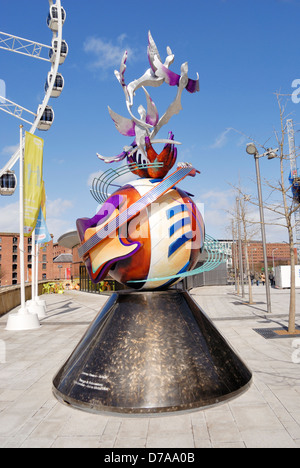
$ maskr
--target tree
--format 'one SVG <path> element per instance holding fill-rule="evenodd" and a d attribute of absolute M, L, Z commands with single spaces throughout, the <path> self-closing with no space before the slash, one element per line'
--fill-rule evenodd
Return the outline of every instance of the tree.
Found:
<path fill-rule="evenodd" d="M 240 255 L 240 259 L 239 263 L 243 262 L 242 261 L 243 253 L 244 250 L 245 263 L 246 269 L 246 274 L 248 285 L 249 304 L 253 304 L 252 284 L 251 279 L 251 274 L 249 258 L 248 253 L 248 244 L 251 238 L 257 233 L 257 229 L 252 227 L 255 223 L 250 217 L 248 206 L 250 199 L 249 195 L 244 194 L 239 184 L 239 187 L 234 187 L 236 194 L 236 203 L 235 208 L 231 214 L 232 216 L 232 220 L 233 226 L 236 222 L 238 226 L 241 226 L 241 229 L 237 229 L 236 232 L 239 232 L 240 240 L 240 244 L 239 249 L 241 250 Z"/>
<path fill-rule="evenodd" d="M 274 202 L 266 205 L 266 208 L 276 214 L 282 220 L 277 223 L 287 228 L 290 250 L 291 272 L 290 303 L 289 308 L 289 318 L 288 333 L 295 333 L 296 294 L 295 283 L 295 264 L 296 266 L 294 233 L 295 225 L 295 212 L 300 209 L 300 203 L 294 200 L 292 193 L 292 186 L 287 175 L 287 166 L 290 170 L 290 159 L 291 157 L 289 145 L 287 148 L 287 118 L 285 115 L 285 108 L 282 102 L 281 95 L 276 93 L 280 116 L 280 132 L 275 131 L 275 135 L 277 143 L 279 149 L 277 158 L 279 162 L 279 179 L 275 185 L 268 181 L 266 182 L 273 194 L 280 194 L 281 198 L 281 203 Z"/>
<path fill-rule="evenodd" d="M 280 120 L 280 131 L 274 132 L 278 149 L 276 159 L 279 164 L 279 177 L 277 181 L 273 182 L 265 179 L 265 184 L 269 189 L 268 201 L 264 203 L 264 208 L 276 215 L 276 219 L 269 223 L 265 223 L 272 225 L 276 224 L 282 226 L 287 229 L 290 249 L 291 273 L 291 281 L 290 294 L 289 311 L 288 332 L 291 334 L 295 333 L 296 292 L 295 285 L 295 267 L 296 263 L 294 234 L 295 224 L 294 215 L 300 208 L 300 203 L 292 197 L 292 185 L 288 176 L 290 169 L 290 152 L 288 144 L 287 131 L 287 117 L 285 114 L 285 107 L 282 103 L 282 95 L 276 93 L 279 110 Z M 258 146 L 266 150 L 263 144 Z M 255 141 L 248 137 L 246 137 L 250 140 Z"/>

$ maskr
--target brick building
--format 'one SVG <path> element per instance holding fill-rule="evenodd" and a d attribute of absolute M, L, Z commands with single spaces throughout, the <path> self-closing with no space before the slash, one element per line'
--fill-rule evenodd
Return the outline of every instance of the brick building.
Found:
<path fill-rule="evenodd" d="M 71 280 L 72 268 L 73 257 L 72 253 L 61 253 L 61 254 L 54 258 L 53 261 L 53 279 L 58 280 Z"/>
<path fill-rule="evenodd" d="M 21 280 L 20 275 L 20 268 L 19 233 L 0 232 L 0 286 L 7 286 L 19 284 Z M 53 244 L 53 239 L 45 246 L 39 250 L 39 281 L 46 280 L 63 279 L 67 279 L 67 274 L 70 270 L 72 263 L 72 258 L 63 255 L 70 254 L 70 250 L 58 245 L 57 243 Z M 24 256 L 25 278 L 25 282 L 30 282 L 32 277 L 31 272 L 32 271 L 33 251 L 32 238 L 24 237 Z"/>
<path fill-rule="evenodd" d="M 266 245 L 268 265 L 269 268 L 275 267 L 281 265 L 290 265 L 290 245 L 284 242 L 279 243 L 267 243 Z M 263 250 L 263 246 L 262 242 L 258 241 L 251 241 L 247 243 L 248 260 L 249 262 L 250 271 L 260 271 L 264 266 Z M 243 247 L 243 258 L 245 261 L 245 244 Z M 294 249 L 295 257 L 297 264 L 297 249 Z M 234 250 L 234 244 L 233 247 L 233 261 L 235 257 Z"/>
<path fill-rule="evenodd" d="M 74 280 L 78 280 L 80 276 L 80 266 L 85 265 L 80 258 L 78 253 L 78 249 L 80 242 L 77 231 L 73 231 L 65 234 L 61 236 L 58 240 L 58 244 L 61 248 L 66 250 L 72 252 L 72 257 L 71 276 Z"/>

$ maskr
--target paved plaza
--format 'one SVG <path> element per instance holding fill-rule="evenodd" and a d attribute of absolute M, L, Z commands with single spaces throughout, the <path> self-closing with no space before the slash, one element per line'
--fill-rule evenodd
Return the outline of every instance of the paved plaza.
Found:
<path fill-rule="evenodd" d="M 43 296 L 47 303 L 47 317 L 41 321 L 41 326 L 38 330 L 13 332 L 5 330 L 8 316 L 0 318 L 0 448 L 200 448 L 300 448 L 300 337 L 283 337 L 269 338 L 261 332 L 287 326 L 289 295 L 289 290 L 271 289 L 272 315 L 266 313 L 266 298 L 263 286 L 254 286 L 254 304 L 250 305 L 236 293 L 233 286 L 214 286 L 194 289 L 191 294 L 253 373 L 253 382 L 249 390 L 235 399 L 210 408 L 164 415 L 146 416 L 128 416 L 117 414 L 90 414 L 62 404 L 52 395 L 52 379 L 71 353 L 108 297 L 74 291 Z M 297 324 L 300 325 L 300 289 L 297 293 Z"/>

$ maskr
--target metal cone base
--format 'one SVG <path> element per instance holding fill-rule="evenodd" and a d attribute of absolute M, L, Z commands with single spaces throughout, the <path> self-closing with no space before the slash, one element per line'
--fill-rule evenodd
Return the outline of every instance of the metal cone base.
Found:
<path fill-rule="evenodd" d="M 125 413 L 159 413 L 206 407 L 237 396 L 249 387 L 252 379 L 251 373 L 188 293 L 175 290 L 158 292 L 126 292 L 113 295 L 91 325 L 65 364 L 53 379 L 53 392 L 60 401 L 82 410 L 96 413 L 106 411 Z"/>

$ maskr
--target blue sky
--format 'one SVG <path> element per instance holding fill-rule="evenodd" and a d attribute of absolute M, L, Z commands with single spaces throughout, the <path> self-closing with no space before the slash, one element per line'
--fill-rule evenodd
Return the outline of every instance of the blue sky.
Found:
<path fill-rule="evenodd" d="M 285 94 L 286 110 L 294 120 L 296 131 L 300 120 L 300 105 L 291 100 L 292 82 L 300 78 L 300 0 L 191 0 L 185 3 L 178 0 L 156 0 L 145 2 L 124 1 L 105 2 L 97 0 L 61 0 L 68 15 L 62 33 L 69 46 L 69 55 L 60 70 L 65 80 L 65 87 L 61 96 L 50 101 L 55 113 L 54 123 L 49 131 L 35 133 L 45 140 L 44 161 L 44 175 L 47 197 L 47 224 L 56 239 L 66 231 L 75 230 L 76 218 L 94 216 L 97 206 L 89 191 L 89 182 L 93 174 L 113 167 L 98 160 L 95 153 L 111 156 L 121 153 L 125 145 L 131 144 L 131 139 L 118 133 L 108 113 L 107 105 L 120 115 L 128 116 L 122 89 L 114 75 L 114 70 L 119 68 L 124 50 L 128 51 L 126 83 L 141 76 L 149 66 L 147 58 L 147 35 L 150 30 L 163 59 L 166 55 L 166 46 L 170 46 L 176 57 L 171 69 L 179 74 L 181 64 L 188 61 L 190 78 L 200 77 L 200 92 L 196 94 L 183 93 L 182 102 L 183 110 L 161 129 L 159 136 L 165 139 L 170 130 L 182 144 L 178 149 L 178 161 L 189 161 L 202 173 L 195 178 L 183 181 L 180 187 L 193 193 L 197 202 L 204 203 L 207 233 L 216 238 L 230 238 L 228 210 L 233 209 L 234 199 L 232 187 L 240 182 L 247 192 L 256 194 L 254 160 L 244 152 L 247 141 L 245 134 L 263 144 L 268 140 L 267 146 L 276 146 L 274 130 L 280 127 L 278 107 L 274 92 Z M 50 67 L 48 63 L 0 50 L 0 79 L 5 80 L 7 98 L 35 112 L 44 95 L 44 82 Z M 49 4 L 47 0 L 33 0 L 27 3 L 16 0 L 0 0 L 0 31 L 50 45 L 52 35 L 46 24 Z M 0 111 L 0 166 L 4 167 L 19 139 L 19 120 Z M 18 231 L 18 192 L 10 198 L 0 197 L 0 231 Z M 161 116 L 175 96 L 175 90 L 165 84 L 160 88 L 147 88 Z M 261 159 L 262 178 L 279 179 L 277 162 Z M 267 230 L 267 241 L 286 241 L 286 233 L 275 227 Z M 252 216 L 259 216 L 256 209 Z"/>

